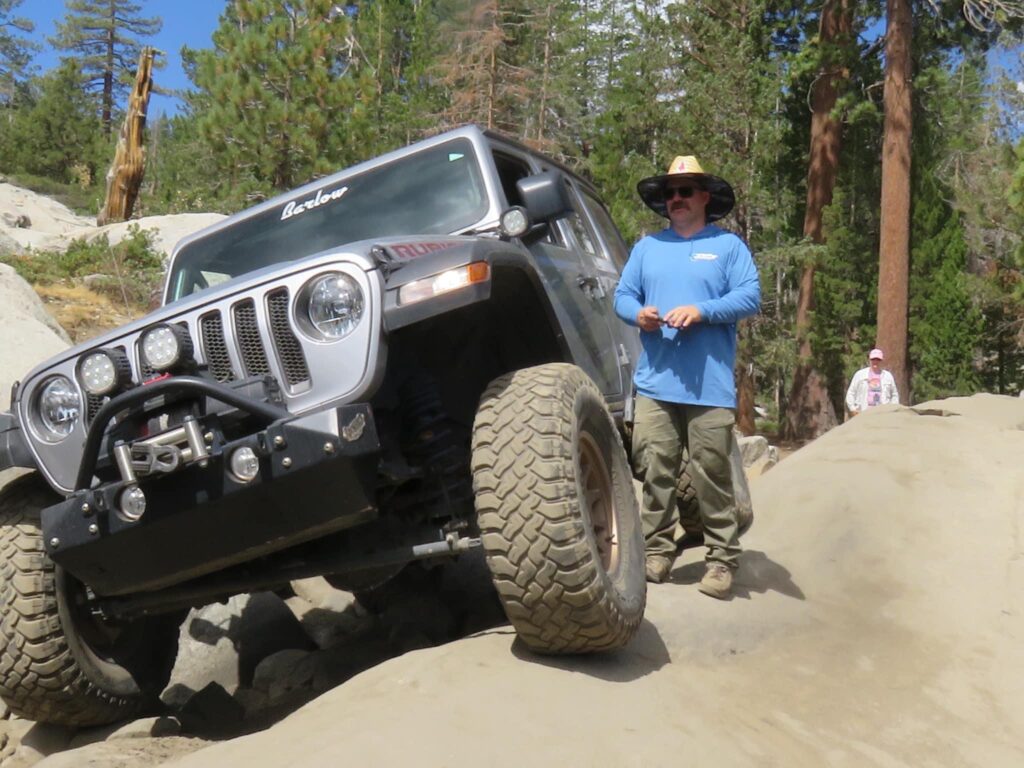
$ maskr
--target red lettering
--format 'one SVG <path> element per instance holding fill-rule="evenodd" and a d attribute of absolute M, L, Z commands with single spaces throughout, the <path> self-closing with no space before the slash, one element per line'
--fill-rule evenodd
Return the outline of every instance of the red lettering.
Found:
<path fill-rule="evenodd" d="M 412 259 L 424 255 L 457 246 L 459 243 L 450 241 L 446 242 L 427 241 L 423 242 L 394 244 L 389 246 L 390 251 L 398 258 L 403 259 Z"/>

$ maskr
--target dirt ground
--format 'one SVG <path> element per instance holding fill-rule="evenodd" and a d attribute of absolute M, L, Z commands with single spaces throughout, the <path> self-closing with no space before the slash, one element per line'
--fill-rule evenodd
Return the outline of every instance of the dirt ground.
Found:
<path fill-rule="evenodd" d="M 981 395 L 909 408 L 885 407 L 857 418 L 798 451 L 751 484 L 757 519 L 747 535 L 735 597 L 723 603 L 698 594 L 694 586 L 701 574 L 701 551 L 689 549 L 677 563 L 669 583 L 651 586 L 646 619 L 634 643 L 614 656 L 543 659 L 524 650 L 508 628 L 493 629 L 447 645 L 412 652 L 379 665 L 321 696 L 266 731 L 210 746 L 162 764 L 189 768 L 244 765 L 249 768 L 332 765 L 517 766 L 525 765 L 628 766 L 1021 766 L 1024 759 L 1024 399 Z M 38 763 L 45 768 L 75 765 L 73 751 Z"/>

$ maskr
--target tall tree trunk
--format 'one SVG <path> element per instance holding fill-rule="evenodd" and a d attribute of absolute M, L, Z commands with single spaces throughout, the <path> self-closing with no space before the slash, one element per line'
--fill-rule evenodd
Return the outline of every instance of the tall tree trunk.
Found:
<path fill-rule="evenodd" d="M 850 45 L 852 22 L 852 0 L 826 0 L 820 20 L 819 40 L 824 52 L 821 72 L 812 86 L 811 103 L 812 110 L 804 235 L 819 245 L 825 241 L 822 223 L 823 209 L 831 203 L 837 175 L 842 138 L 842 125 L 832 114 L 841 84 L 849 75 L 843 64 L 846 45 Z M 811 314 L 814 306 L 814 286 L 815 264 L 809 263 L 804 266 L 800 281 L 796 319 L 796 329 L 799 355 L 783 428 L 783 435 L 790 439 L 807 439 L 816 437 L 836 425 L 836 418 L 825 380 L 814 367 L 810 335 Z"/>
<path fill-rule="evenodd" d="M 110 7 L 109 27 L 106 33 L 105 68 L 103 80 L 102 107 L 102 123 L 105 135 L 109 136 L 112 131 L 112 124 L 115 56 L 115 38 L 116 10 L 112 0 Z"/>
<path fill-rule="evenodd" d="M 551 48 L 553 31 L 551 22 L 552 12 L 552 3 L 547 4 L 545 16 L 545 34 L 543 50 L 543 73 L 541 83 L 541 93 L 538 114 L 537 143 L 542 147 L 545 140 L 546 114 L 549 79 L 551 70 Z"/>
<path fill-rule="evenodd" d="M 912 88 L 911 82 L 912 10 L 910 0 L 887 0 L 884 101 L 884 135 L 882 155 L 882 176 L 877 331 L 877 344 L 885 351 L 887 367 L 894 376 L 902 401 L 910 403 L 910 377 L 907 363 L 908 333 L 909 247 L 912 116 L 911 106 Z"/>

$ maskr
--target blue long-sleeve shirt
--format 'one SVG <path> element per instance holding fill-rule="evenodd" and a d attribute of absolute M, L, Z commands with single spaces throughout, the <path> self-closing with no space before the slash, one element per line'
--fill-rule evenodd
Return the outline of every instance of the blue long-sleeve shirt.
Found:
<path fill-rule="evenodd" d="M 736 346 L 736 321 L 756 313 L 761 305 L 758 273 L 749 250 L 739 236 L 709 224 L 692 237 L 682 237 L 669 228 L 641 239 L 634 247 L 615 292 L 615 312 L 624 321 L 636 327 L 638 313 L 645 306 L 655 306 L 662 317 L 677 306 L 696 305 L 703 320 L 682 330 L 663 326 L 655 331 L 639 333 L 643 350 L 634 377 L 638 393 L 655 399 L 678 403 L 734 408 L 736 404 L 734 369 Z"/>

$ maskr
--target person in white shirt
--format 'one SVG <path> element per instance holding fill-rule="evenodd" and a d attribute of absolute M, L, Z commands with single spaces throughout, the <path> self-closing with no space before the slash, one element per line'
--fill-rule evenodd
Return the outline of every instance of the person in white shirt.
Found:
<path fill-rule="evenodd" d="M 895 381 L 891 373 L 881 367 L 884 356 L 882 349 L 874 348 L 869 353 L 869 366 L 858 371 L 854 374 L 846 395 L 846 407 L 851 416 L 862 412 L 872 407 L 885 404 L 899 404 L 899 396 Z"/>

